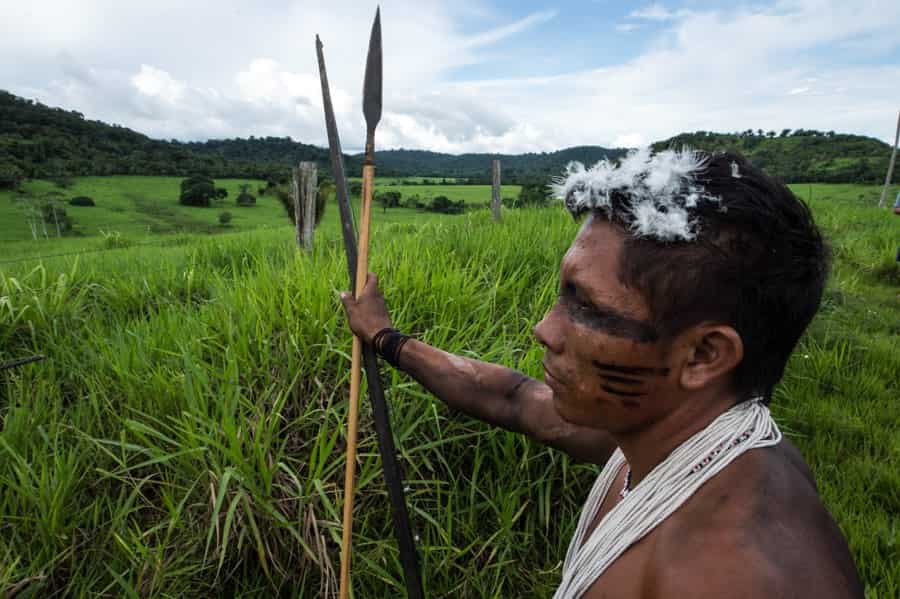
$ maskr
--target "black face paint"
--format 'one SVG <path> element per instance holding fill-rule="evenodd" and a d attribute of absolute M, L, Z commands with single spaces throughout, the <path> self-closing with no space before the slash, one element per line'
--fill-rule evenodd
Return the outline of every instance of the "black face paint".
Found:
<path fill-rule="evenodd" d="M 640 392 L 633 392 L 616 389 L 608 385 L 604 384 L 605 385 L 601 385 L 601 389 L 608 392 L 613 394 L 618 395 L 625 397 L 637 397 L 646 395 L 646 393 Z"/>
<path fill-rule="evenodd" d="M 606 374 L 602 374 L 602 378 L 607 381 L 614 383 L 617 383 L 625 385 L 639 385 L 644 383 L 645 381 L 639 378 L 627 377 Z"/>
<path fill-rule="evenodd" d="M 595 360 L 591 363 L 601 371 L 610 371 L 626 375 L 632 375 L 642 377 L 667 376 L 671 370 L 665 367 L 661 368 L 638 366 L 626 366 L 604 363 Z"/>
<path fill-rule="evenodd" d="M 598 306 L 580 294 L 575 284 L 571 282 L 566 282 L 562 285 L 560 296 L 571 318 L 577 322 L 597 331 L 601 331 L 610 335 L 644 343 L 656 341 L 659 337 L 658 333 L 653 326 L 648 323 L 634 319 L 622 314 L 611 308 Z"/>

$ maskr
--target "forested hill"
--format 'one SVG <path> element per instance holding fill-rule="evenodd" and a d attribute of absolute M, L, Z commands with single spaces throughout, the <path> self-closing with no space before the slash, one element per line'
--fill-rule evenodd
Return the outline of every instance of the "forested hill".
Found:
<path fill-rule="evenodd" d="M 286 176 L 288 165 L 303 160 L 315 160 L 325 166 L 328 162 L 327 150 L 281 138 L 214 141 L 195 143 L 155 140 L 127 128 L 86 119 L 79 112 L 50 107 L 0 90 L 0 188 L 23 178 L 56 179 L 69 176 L 125 174 L 181 176 L 200 173 L 215 177 L 269 178 Z"/>
<path fill-rule="evenodd" d="M 770 174 L 788 182 L 881 182 L 887 170 L 891 148 L 889 144 L 870 137 L 800 129 L 796 130 L 786 129 L 778 133 L 748 130 L 740 133 L 726 134 L 701 131 L 693 133 L 684 133 L 653 145 L 654 149 L 685 146 L 712 151 L 737 151 L 745 156 L 755 165 L 763 168 Z"/>
<path fill-rule="evenodd" d="M 560 174 L 566 165 L 572 161 L 578 161 L 588 164 L 593 164 L 604 158 L 615 159 L 625 154 L 625 149 L 609 149 L 597 146 L 581 146 L 548 153 L 530 153 L 517 155 L 474 153 L 457 155 L 418 150 L 393 150 L 377 152 L 378 172 L 389 175 L 418 175 L 430 177 L 446 177 L 465 178 L 480 182 L 489 182 L 492 159 L 501 160 L 501 173 L 504 181 L 519 181 L 524 179 L 541 178 Z M 361 159 L 361 154 L 353 158 Z"/>
<path fill-rule="evenodd" d="M 199 173 L 214 177 L 238 177 L 285 180 L 291 166 L 302 160 L 313 160 L 329 171 L 328 150 L 282 137 L 216 140 L 187 143 L 157 140 L 123 127 L 85 119 L 81 113 L 50 107 L 0 90 L 0 187 L 13 186 L 25 178 L 59 179 L 71 176 L 125 174 L 186 176 Z M 657 148 L 686 145 L 707 150 L 736 150 L 784 181 L 873 182 L 883 179 L 890 153 L 889 145 L 870 137 L 802 130 L 765 133 L 761 130 L 730 134 L 705 132 L 685 133 L 653 145 Z M 477 182 L 489 182 L 491 159 L 501 160 L 503 182 L 512 183 L 541 179 L 561 173 L 566 164 L 574 160 L 590 165 L 603 158 L 616 159 L 626 150 L 582 145 L 554 152 L 515 155 L 495 154 L 447 154 L 418 150 L 393 150 L 376 152 L 379 175 L 462 178 Z M 360 172 L 362 155 L 344 156 L 348 174 Z"/>

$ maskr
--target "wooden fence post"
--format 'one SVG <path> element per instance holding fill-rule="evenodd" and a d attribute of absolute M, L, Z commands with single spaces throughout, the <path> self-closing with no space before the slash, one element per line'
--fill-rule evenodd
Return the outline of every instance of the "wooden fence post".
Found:
<path fill-rule="evenodd" d="M 294 203 L 294 212 L 298 247 L 309 250 L 313 247 L 317 190 L 317 167 L 315 162 L 301 162 L 298 167 L 293 168 L 293 185 L 292 192 Z"/>
<path fill-rule="evenodd" d="M 883 208 L 888 189 L 891 183 L 896 158 L 898 142 L 900 139 L 900 113 L 898 113 L 898 119 L 894 142 L 888 171 L 886 177 L 884 186 L 881 195 L 879 203 L 879 208 Z"/>
<path fill-rule="evenodd" d="M 494 221 L 501 221 L 501 185 L 500 160 L 492 160 L 492 211 Z"/>

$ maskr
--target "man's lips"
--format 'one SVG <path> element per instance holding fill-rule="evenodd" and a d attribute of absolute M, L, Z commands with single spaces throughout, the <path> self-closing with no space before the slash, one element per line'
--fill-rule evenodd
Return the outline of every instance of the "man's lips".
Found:
<path fill-rule="evenodd" d="M 545 380 L 546 384 L 552 388 L 558 387 L 562 386 L 559 380 L 547 366 L 546 363 L 542 363 L 544 370 Z"/>

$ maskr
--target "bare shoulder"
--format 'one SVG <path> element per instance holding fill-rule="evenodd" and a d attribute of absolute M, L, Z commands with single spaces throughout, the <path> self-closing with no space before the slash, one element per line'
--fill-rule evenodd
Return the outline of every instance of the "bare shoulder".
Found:
<path fill-rule="evenodd" d="M 795 597 L 815 596 L 819 599 L 863 597 L 863 589 L 843 534 L 819 498 L 811 473 L 796 448 L 785 439 L 778 446 L 748 451 L 706 484 L 662 525 L 653 548 L 646 596 L 651 597 L 755 597 L 760 596 Z"/>

